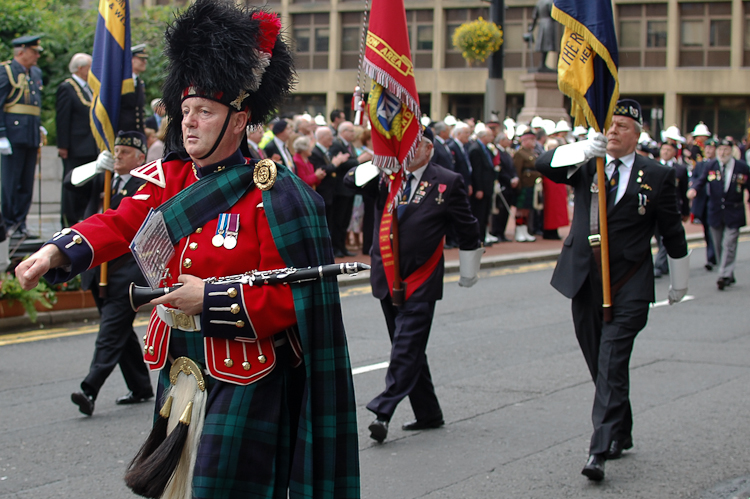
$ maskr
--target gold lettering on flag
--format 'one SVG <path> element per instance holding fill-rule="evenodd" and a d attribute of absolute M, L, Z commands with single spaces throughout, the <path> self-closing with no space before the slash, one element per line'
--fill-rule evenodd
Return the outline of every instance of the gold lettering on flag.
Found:
<path fill-rule="evenodd" d="M 378 53 L 381 57 L 404 76 L 413 76 L 414 74 L 412 62 L 407 55 L 398 54 L 391 46 L 382 39 L 368 30 L 366 41 L 367 46 Z"/>

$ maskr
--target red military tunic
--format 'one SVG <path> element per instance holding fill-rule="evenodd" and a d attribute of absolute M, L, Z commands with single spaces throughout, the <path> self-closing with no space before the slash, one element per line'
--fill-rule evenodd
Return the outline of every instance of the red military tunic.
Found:
<path fill-rule="evenodd" d="M 252 286 L 245 284 L 206 284 L 200 333 L 205 337 L 206 358 L 204 363 L 213 377 L 237 384 L 249 383 L 270 372 L 274 363 L 273 335 L 292 327 L 296 322 L 292 293 L 288 286 Z M 200 173 L 191 161 L 178 159 L 163 163 L 159 160 L 135 169 L 132 174 L 148 181 L 133 197 L 124 199 L 118 208 L 88 219 L 55 237 L 52 242 L 71 257 L 73 275 L 84 269 L 79 262 L 86 259 L 81 253 L 89 252 L 88 268 L 97 266 L 129 251 L 129 245 L 151 208 L 155 208 L 198 180 Z M 218 219 L 212 220 L 178 243 L 168 266 L 169 275 L 162 285 L 173 285 L 183 273 L 203 278 L 229 276 L 255 270 L 269 270 L 286 267 L 275 245 L 263 207 L 260 189 L 253 188 L 231 208 L 231 214 L 240 214 L 236 248 L 214 247 L 211 241 L 216 232 Z M 152 369 L 161 369 L 168 359 L 170 328 L 153 311 L 146 336 L 145 359 Z"/>

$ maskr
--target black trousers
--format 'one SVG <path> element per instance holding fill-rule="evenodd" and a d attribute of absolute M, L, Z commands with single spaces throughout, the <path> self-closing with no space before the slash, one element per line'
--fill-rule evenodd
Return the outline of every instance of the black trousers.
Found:
<path fill-rule="evenodd" d="M 346 252 L 346 244 L 347 230 L 351 219 L 353 208 L 353 196 L 340 196 L 338 195 L 334 197 L 332 214 L 333 220 L 333 225 L 330 229 L 331 233 L 332 244 L 335 251 Z"/>
<path fill-rule="evenodd" d="M 594 266 L 592 257 L 592 268 L 588 278 L 572 301 L 572 314 L 577 338 L 595 385 L 595 397 L 592 411 L 593 433 L 590 444 L 590 454 L 600 454 L 607 451 L 612 440 L 632 441 L 632 410 L 629 398 L 629 363 L 635 338 L 640 330 L 646 325 L 649 308 L 648 301 L 633 298 L 629 290 L 638 283 L 630 281 L 613 298 L 613 322 L 603 323 L 601 307 L 603 302 L 601 282 Z"/>
<path fill-rule="evenodd" d="M 6 228 L 9 229 L 14 226 L 22 229 L 26 228 L 26 218 L 30 209 L 33 195 L 34 179 L 38 151 L 38 147 L 27 147 L 12 145 L 13 155 L 2 155 L 0 171 L 1 185 L 1 210 L 5 219 Z"/>
<path fill-rule="evenodd" d="M 484 195 L 481 200 L 472 196 L 470 199 L 470 206 L 473 214 L 477 219 L 479 223 L 480 235 L 483 241 L 488 229 L 489 217 L 491 212 L 491 208 L 493 195 L 491 188 L 489 191 L 484 191 Z"/>
<path fill-rule="evenodd" d="M 82 390 L 87 394 L 95 398 L 107 378 L 118 363 L 128 389 L 137 395 L 147 396 L 153 393 L 148 369 L 143 360 L 143 344 L 138 338 L 132 326 L 135 314 L 130 305 L 127 295 L 100 299 L 98 295 L 99 291 L 98 285 L 94 285 L 92 291 L 101 315 L 101 321 L 99 331 L 97 335 L 95 349 L 89 372 L 81 385 Z"/>
<path fill-rule="evenodd" d="M 62 185 L 61 198 L 61 221 L 62 227 L 69 227 L 83 219 L 85 210 L 90 199 L 91 199 L 93 182 L 88 182 L 80 186 L 72 188 L 67 188 Z M 98 157 L 95 156 L 91 157 L 80 157 L 63 159 L 63 179 L 73 169 L 84 164 L 95 161 Z"/>
<path fill-rule="evenodd" d="M 491 215 L 491 234 L 497 237 L 504 236 L 510 214 L 501 200 L 500 196 L 496 196 L 495 200 L 499 213 Z"/>
<path fill-rule="evenodd" d="M 389 366 L 386 375 L 386 389 L 367 404 L 367 408 L 380 418 L 389 421 L 400 401 L 408 396 L 415 416 L 419 420 L 430 419 L 443 415 L 435 393 L 425 351 L 426 349 L 436 302 L 419 302 L 408 300 L 402 307 L 394 307 L 389 296 L 381 302 L 392 346 Z"/>

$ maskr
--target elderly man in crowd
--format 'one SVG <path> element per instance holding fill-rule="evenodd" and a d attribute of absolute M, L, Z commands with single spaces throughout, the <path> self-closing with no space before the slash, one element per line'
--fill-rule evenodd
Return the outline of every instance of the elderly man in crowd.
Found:
<path fill-rule="evenodd" d="M 93 94 L 87 83 L 87 79 L 92 59 L 90 55 L 83 53 L 77 53 L 71 59 L 69 66 L 71 77 L 63 81 L 57 88 L 56 113 L 56 122 L 58 155 L 63 161 L 63 179 L 75 167 L 95 161 L 99 151 L 91 130 L 90 119 L 90 108 Z M 91 196 L 91 183 L 68 189 L 63 187 L 61 198 L 61 222 L 63 227 L 69 226 L 83 219 L 87 203 Z"/>

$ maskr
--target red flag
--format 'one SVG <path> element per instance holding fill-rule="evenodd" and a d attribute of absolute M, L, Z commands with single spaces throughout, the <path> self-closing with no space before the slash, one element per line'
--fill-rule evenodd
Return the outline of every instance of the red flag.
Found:
<path fill-rule="evenodd" d="M 410 50 L 405 10 L 403 0 L 373 0 L 366 42 L 366 48 L 363 65 L 366 73 L 374 80 L 368 101 L 374 152 L 373 164 L 393 170 L 398 165 L 402 165 L 413 156 L 421 136 L 421 129 L 419 121 L 420 111 Z"/>

